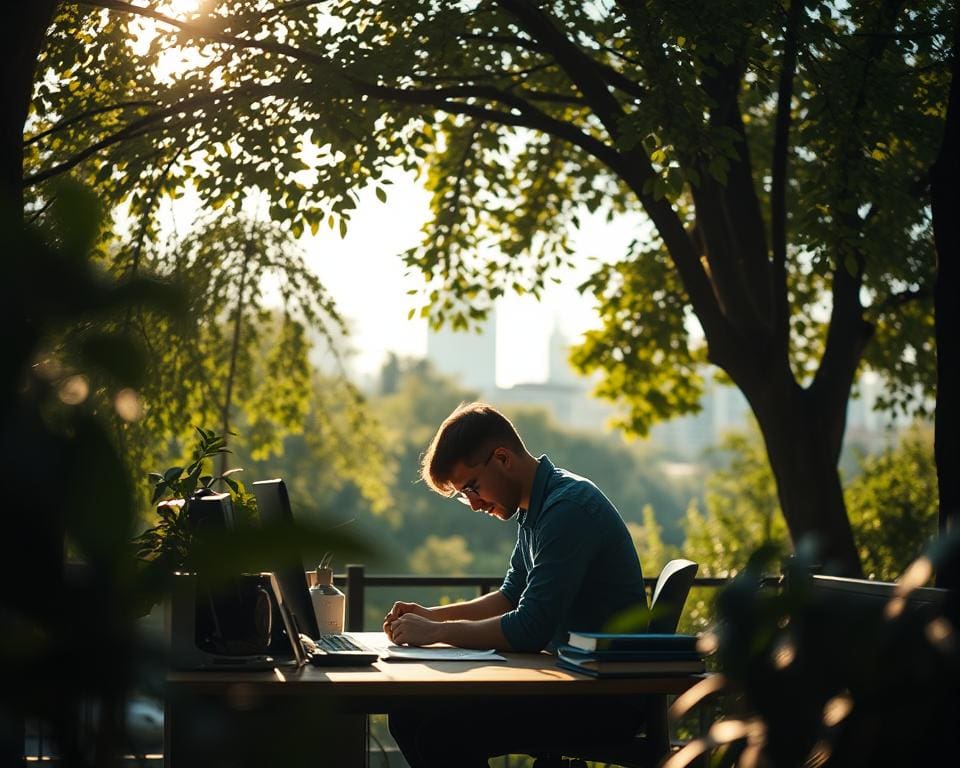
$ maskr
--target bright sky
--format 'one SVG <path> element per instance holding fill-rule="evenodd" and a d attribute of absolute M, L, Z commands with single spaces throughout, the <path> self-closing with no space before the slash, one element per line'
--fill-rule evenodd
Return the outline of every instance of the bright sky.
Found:
<path fill-rule="evenodd" d="M 417 307 L 418 296 L 409 296 L 406 291 L 422 287 L 420 276 L 404 277 L 404 266 L 398 254 L 421 241 L 421 229 L 429 217 L 428 194 L 411 178 L 399 177 L 389 189 L 388 203 L 380 203 L 372 193 L 363 195 L 345 238 L 322 226 L 316 236 L 305 235 L 301 242 L 309 255 L 310 261 L 338 304 L 341 312 L 350 319 L 355 355 L 351 364 L 359 374 L 376 373 L 390 350 L 400 355 L 425 356 L 428 330 L 423 319 L 407 320 L 409 309 Z M 579 295 L 575 288 L 592 272 L 589 259 L 615 260 L 623 255 L 630 240 L 637 236 L 638 217 L 619 217 L 612 223 L 586 217 L 576 237 L 575 267 L 557 275 L 563 282 L 548 289 L 542 301 L 511 295 L 497 303 L 498 329 L 497 383 L 502 387 L 546 378 L 548 339 L 555 325 L 572 341 L 586 329 L 599 325 L 591 298 Z"/>
<path fill-rule="evenodd" d="M 351 328 L 349 366 L 360 377 L 376 375 L 390 351 L 402 356 L 425 357 L 427 349 L 427 324 L 418 317 L 407 319 L 410 309 L 419 309 L 423 298 L 406 292 L 423 287 L 420 275 L 407 276 L 400 254 L 420 242 L 424 225 L 429 220 L 428 193 L 412 177 L 393 176 L 386 203 L 379 202 L 371 190 L 361 193 L 345 238 L 340 237 L 339 230 L 321 226 L 315 236 L 306 231 L 299 242 L 316 273 L 321 279 Z M 549 337 L 556 326 L 572 344 L 586 329 L 600 325 L 592 297 L 579 295 L 577 288 L 594 270 L 596 260 L 613 261 L 623 256 L 630 241 L 638 235 L 643 225 L 640 216 L 617 216 L 612 222 L 581 212 L 581 228 L 572 236 L 575 249 L 572 267 L 556 274 L 561 284 L 549 282 L 541 300 L 508 294 L 496 304 L 498 333 L 497 382 L 500 387 L 545 380 L 547 374 Z M 189 186 L 163 217 L 179 236 L 185 236 L 202 204 Z M 264 215 L 255 203 L 244 206 L 251 215 Z"/>

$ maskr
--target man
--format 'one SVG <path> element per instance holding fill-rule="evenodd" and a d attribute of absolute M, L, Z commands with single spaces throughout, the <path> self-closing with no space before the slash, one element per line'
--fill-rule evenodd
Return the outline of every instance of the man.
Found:
<path fill-rule="evenodd" d="M 416 645 L 443 642 L 462 647 L 534 652 L 563 643 L 569 630 L 600 631 L 617 614 L 647 604 L 640 564 L 627 528 L 615 507 L 591 481 L 555 467 L 546 456 L 532 457 L 511 422 L 488 404 L 462 404 L 442 423 L 422 460 L 421 476 L 431 489 L 503 521 L 517 518 L 518 539 L 501 589 L 468 602 L 432 607 L 398 601 L 384 619 L 383 630 L 394 643 Z M 572 711 L 568 705 L 512 707 L 502 702 L 494 706 L 477 706 L 452 711 L 391 714 L 390 728 L 412 768 L 446 765 L 487 766 L 487 757 L 505 753 L 548 751 L 556 733 L 574 731 L 624 738 L 637 729 L 637 713 L 623 702 L 611 702 L 588 713 Z"/>

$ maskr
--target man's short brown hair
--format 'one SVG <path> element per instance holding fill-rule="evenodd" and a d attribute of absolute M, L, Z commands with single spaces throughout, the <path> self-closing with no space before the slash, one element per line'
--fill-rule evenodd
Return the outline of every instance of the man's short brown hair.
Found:
<path fill-rule="evenodd" d="M 421 460 L 421 477 L 433 491 L 444 495 L 451 491 L 450 478 L 457 463 L 462 462 L 469 467 L 483 462 L 485 456 L 498 447 L 505 447 L 518 452 L 525 450 L 523 443 L 512 423 L 502 414 L 490 405 L 480 402 L 462 403 L 442 423 Z"/>

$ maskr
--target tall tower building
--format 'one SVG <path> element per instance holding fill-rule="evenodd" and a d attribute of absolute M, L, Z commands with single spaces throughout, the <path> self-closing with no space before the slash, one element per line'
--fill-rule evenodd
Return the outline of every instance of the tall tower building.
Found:
<path fill-rule="evenodd" d="M 560 330 L 559 325 L 555 322 L 549 339 L 548 377 L 547 381 L 553 384 L 573 386 L 580 384 L 569 361 L 571 343 Z"/>

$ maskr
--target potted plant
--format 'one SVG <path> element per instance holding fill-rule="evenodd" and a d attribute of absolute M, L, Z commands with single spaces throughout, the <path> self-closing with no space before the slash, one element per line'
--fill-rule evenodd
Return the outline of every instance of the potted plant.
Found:
<path fill-rule="evenodd" d="M 141 562 L 147 597 L 144 613 L 166 595 L 165 623 L 168 645 L 177 663 L 202 664 L 203 653 L 235 655 L 263 653 L 269 644 L 271 629 L 269 597 L 259 573 L 244 575 L 238 569 L 228 578 L 211 577 L 211 554 L 230 565 L 229 553 L 220 554 L 215 545 L 224 546 L 228 534 L 252 521 L 256 513 L 255 498 L 234 475 L 243 470 L 234 469 L 218 474 L 207 470 L 208 464 L 227 451 L 224 437 L 198 427 L 198 441 L 190 463 L 148 475 L 153 485 L 151 502 L 156 505 L 159 522 L 133 539 L 137 557 Z"/>
<path fill-rule="evenodd" d="M 251 521 L 256 513 L 256 500 L 233 475 L 242 471 L 239 467 L 219 474 L 205 471 L 207 462 L 224 453 L 228 453 L 225 438 L 202 428 L 196 427 L 199 437 L 191 463 L 185 466 L 174 466 L 161 473 L 155 472 L 149 474 L 153 487 L 151 503 L 155 505 L 159 519 L 156 525 L 146 530 L 133 540 L 137 557 L 154 576 L 148 575 L 148 581 L 162 583 L 166 575 L 178 571 L 192 571 L 196 568 L 192 558 L 193 547 L 198 531 L 197 518 L 190 513 L 191 501 L 217 493 L 218 488 L 229 494 L 234 514 L 239 514 L 241 523 Z"/>

